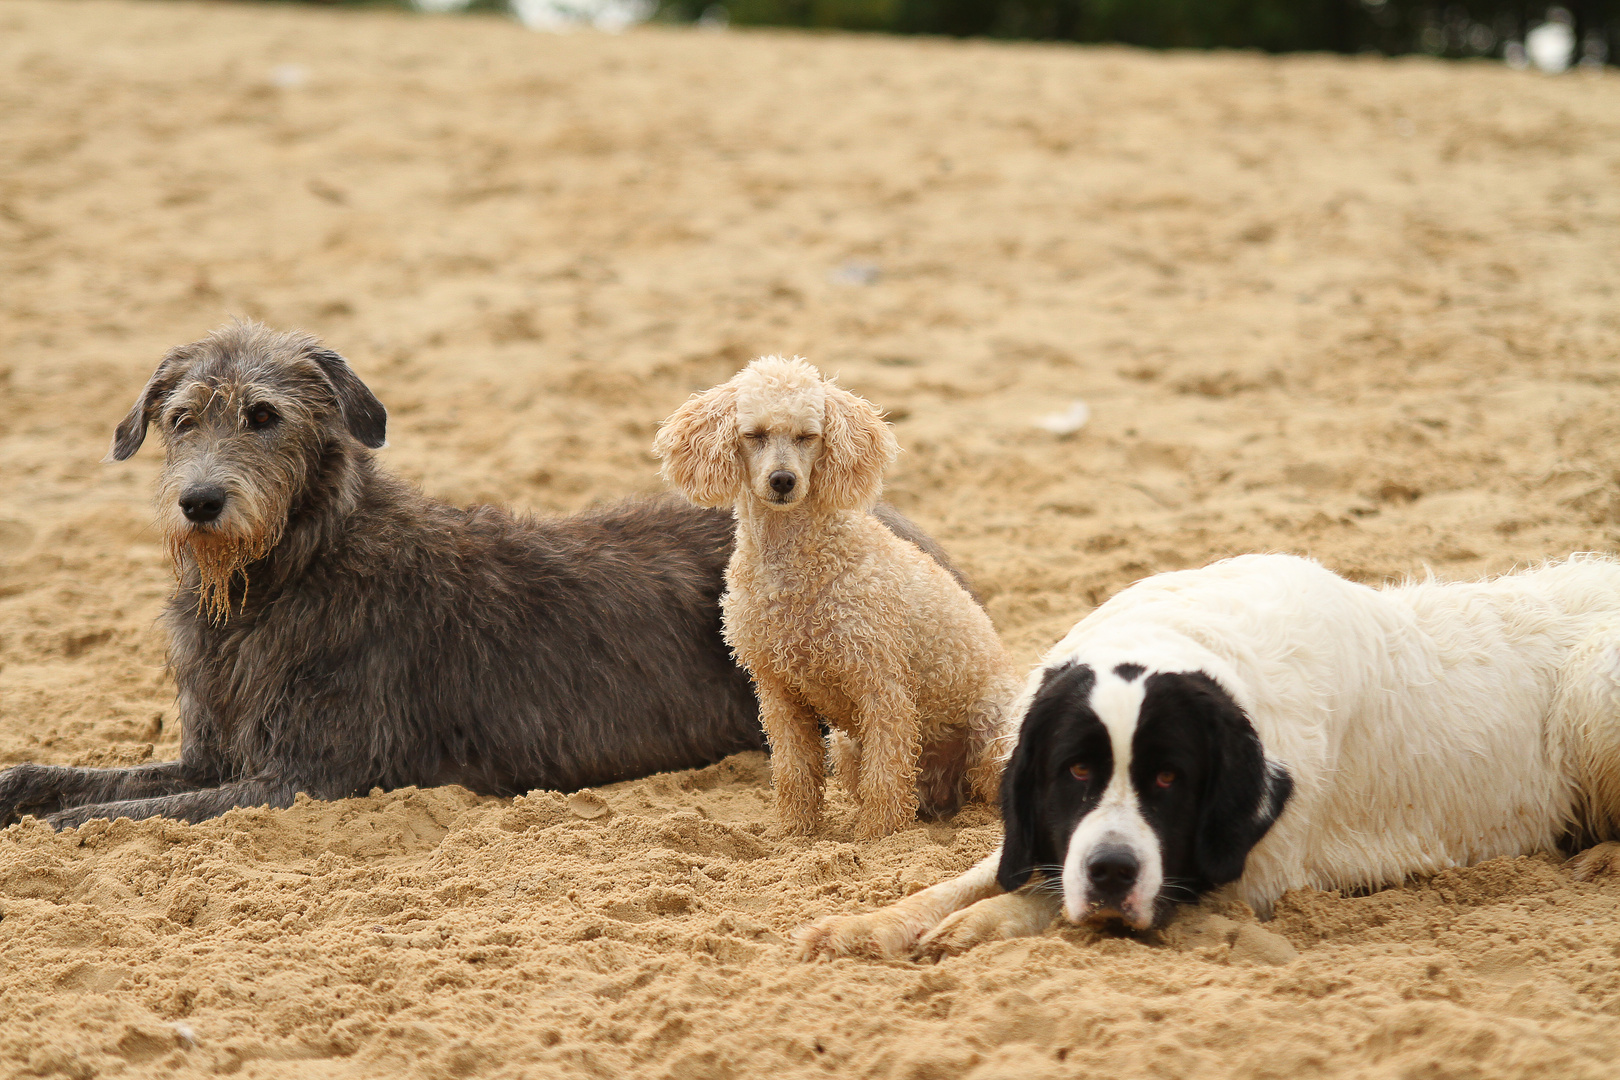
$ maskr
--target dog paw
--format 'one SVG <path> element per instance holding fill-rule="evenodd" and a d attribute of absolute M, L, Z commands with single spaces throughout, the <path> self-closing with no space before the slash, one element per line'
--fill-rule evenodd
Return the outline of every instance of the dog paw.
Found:
<path fill-rule="evenodd" d="M 798 948 L 798 959 L 806 961 L 818 958 L 856 957 L 868 959 L 904 959 L 909 957 L 926 927 L 889 908 L 854 916 L 828 916 L 794 930 L 792 937 Z"/>
<path fill-rule="evenodd" d="M 821 830 L 821 822 L 819 818 L 807 820 L 802 818 L 790 818 L 779 816 L 780 825 L 785 836 L 814 836 Z"/>
<path fill-rule="evenodd" d="M 915 953 L 918 959 L 934 962 L 964 953 L 982 944 L 1041 933 L 1050 923 L 1053 911 L 1049 904 L 1023 894 L 1013 893 L 982 900 L 947 917 L 918 943 Z"/>
<path fill-rule="evenodd" d="M 1576 881 L 1591 881 L 1601 877 L 1620 875 L 1620 843 L 1606 842 L 1598 844 L 1574 857 L 1565 864 Z"/>
<path fill-rule="evenodd" d="M 73 807 L 44 815 L 43 820 L 55 831 L 79 827 L 96 818 L 109 818 L 107 811 L 93 806 Z"/>
<path fill-rule="evenodd" d="M 49 775 L 47 767 L 25 762 L 0 772 L 0 828 L 13 823 L 32 811 L 37 816 L 44 811 L 33 807 L 48 806 L 56 800 L 48 798 L 51 793 L 45 778 Z"/>
<path fill-rule="evenodd" d="M 855 836 L 858 841 L 872 841 L 881 839 L 899 831 L 902 824 L 886 820 L 862 820 L 856 825 Z"/>
<path fill-rule="evenodd" d="M 795 836 L 806 836 L 813 835 L 820 831 L 822 826 L 822 813 L 819 801 L 807 804 L 804 800 L 792 799 L 784 799 L 779 796 L 776 801 L 775 810 L 777 820 L 786 835 Z"/>

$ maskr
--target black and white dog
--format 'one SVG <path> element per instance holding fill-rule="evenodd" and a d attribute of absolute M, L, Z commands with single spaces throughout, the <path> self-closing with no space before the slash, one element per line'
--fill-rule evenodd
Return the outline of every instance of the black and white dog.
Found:
<path fill-rule="evenodd" d="M 1062 884 L 1065 896 L 1075 898 L 1071 917 L 1114 915 L 1136 928 L 1147 928 L 1174 899 L 1190 899 L 1241 876 L 1248 853 L 1276 821 L 1292 793 L 1293 781 L 1285 766 L 1266 760 L 1260 739 L 1244 711 L 1215 679 L 1202 671 L 1149 671 L 1139 663 L 1121 662 L 1100 672 L 1076 659 L 1047 670 L 1028 709 L 1003 788 L 1003 814 L 1007 829 L 998 867 L 998 884 L 1009 892 L 1020 888 L 1037 869 Z"/>
<path fill-rule="evenodd" d="M 1620 561 L 1586 555 L 1481 583 L 1419 582 L 1377 590 L 1349 582 L 1305 558 L 1255 554 L 1139 581 L 1082 620 L 1033 671 L 1013 712 L 1021 721 L 1019 739 L 1003 778 L 1004 847 L 964 874 L 869 915 L 828 917 L 797 932 L 803 955 L 950 955 L 980 942 L 1041 932 L 1060 910 L 1072 922 L 1112 917 L 1141 930 L 1161 922 L 1175 906 L 1225 884 L 1264 917 L 1290 888 L 1371 889 L 1450 867 L 1620 835 Z"/>

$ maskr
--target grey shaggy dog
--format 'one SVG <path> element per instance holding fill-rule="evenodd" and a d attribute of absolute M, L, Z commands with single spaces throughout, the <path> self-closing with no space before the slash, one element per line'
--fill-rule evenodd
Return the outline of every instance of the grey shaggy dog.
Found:
<path fill-rule="evenodd" d="M 165 816 L 195 822 L 243 805 L 290 806 L 296 793 L 335 798 L 409 785 L 461 784 L 479 793 L 509 795 L 539 788 L 567 790 L 708 763 L 764 744 L 751 685 L 722 642 L 718 601 L 733 539 L 731 516 L 668 499 L 642 500 L 562 519 L 534 520 L 483 505 L 463 510 L 429 499 L 378 468 L 369 449 L 384 445 L 386 410 L 341 357 L 308 335 L 237 323 L 168 353 L 115 435 L 109 458 L 125 460 L 141 446 L 149 424 L 160 430 L 168 451 L 156 502 L 179 582 L 163 617 L 184 731 L 180 760 L 106 769 L 25 764 L 0 773 L 0 825 L 32 812 L 59 829 L 97 818 Z M 936 546 L 888 509 L 885 524 L 947 565 Z"/>

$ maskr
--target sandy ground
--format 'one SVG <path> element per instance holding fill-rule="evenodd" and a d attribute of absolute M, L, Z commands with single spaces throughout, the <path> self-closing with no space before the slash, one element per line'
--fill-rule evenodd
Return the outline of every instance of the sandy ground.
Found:
<path fill-rule="evenodd" d="M 269 7 L 9 0 L 0 7 L 0 760 L 99 764 L 175 756 L 179 734 L 155 616 L 171 582 L 147 507 L 157 455 L 100 465 L 111 431 L 163 350 L 239 313 L 314 331 L 345 353 L 392 410 L 388 464 L 440 497 L 562 511 L 660 486 L 648 448 L 656 421 L 760 351 L 801 352 L 890 410 L 905 449 L 889 494 L 961 559 L 1019 659 L 1028 661 L 1092 604 L 1137 577 L 1251 549 L 1307 552 L 1359 580 L 1491 572 L 1575 550 L 1620 550 L 1620 77 L 1544 79 L 1494 66 L 680 31 L 541 37 L 504 22 Z M 511 1077 L 1612 1077 L 1620 1051 L 1620 881 L 1575 884 L 1554 855 L 1505 860 L 1366 896 L 1291 893 L 1270 925 L 1217 902 L 1146 938 L 1061 929 L 940 964 L 794 963 L 783 941 L 801 920 L 887 902 L 970 864 L 996 841 L 990 811 L 855 844 L 846 805 L 816 839 L 783 839 L 767 812 L 768 766 L 757 755 L 573 798 L 544 792 L 505 802 L 446 788 L 235 813 L 205 825 L 98 823 L 58 836 L 31 822 L 0 833 L 0 1075 Z M 1081 399 L 1093 414 L 1079 434 L 1058 438 L 1033 423 Z"/>

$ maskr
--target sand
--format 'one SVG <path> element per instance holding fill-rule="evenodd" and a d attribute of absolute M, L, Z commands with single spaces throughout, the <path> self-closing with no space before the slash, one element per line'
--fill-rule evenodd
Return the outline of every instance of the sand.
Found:
<path fill-rule="evenodd" d="M 0 760 L 111 764 L 176 756 L 180 738 L 156 615 L 171 583 L 148 505 L 158 454 L 101 465 L 109 436 L 163 350 L 239 314 L 315 331 L 346 355 L 392 411 L 387 464 L 437 496 L 559 512 L 661 487 L 648 447 L 658 419 L 759 352 L 801 353 L 890 410 L 905 449 L 888 493 L 961 559 L 1020 662 L 1028 662 L 1092 605 L 1137 577 L 1254 549 L 1304 552 L 1359 580 L 1495 572 L 1576 550 L 1620 551 L 1620 76 L 1544 78 L 1487 64 L 1215 55 L 758 32 L 535 35 L 504 21 L 269 6 L 10 0 L 0 7 Z M 32 822 L 0 832 L 0 1075 L 326 1077 L 1414 1077 L 1613 1077 L 1620 1055 L 1620 880 L 1575 883 L 1557 853 L 1500 861 L 1364 896 L 1293 892 L 1270 924 L 1217 899 L 1154 936 L 1060 929 L 939 964 L 795 963 L 784 939 L 804 919 L 885 903 L 969 865 L 997 839 L 990 810 L 856 844 L 846 803 L 817 838 L 784 838 L 769 815 L 766 760 L 750 756 L 589 793 L 496 800 L 446 788 L 234 813 L 205 825 L 98 823 L 59 836 Z M 1087 424 L 1061 437 L 1036 424 L 1082 401 Z"/>

